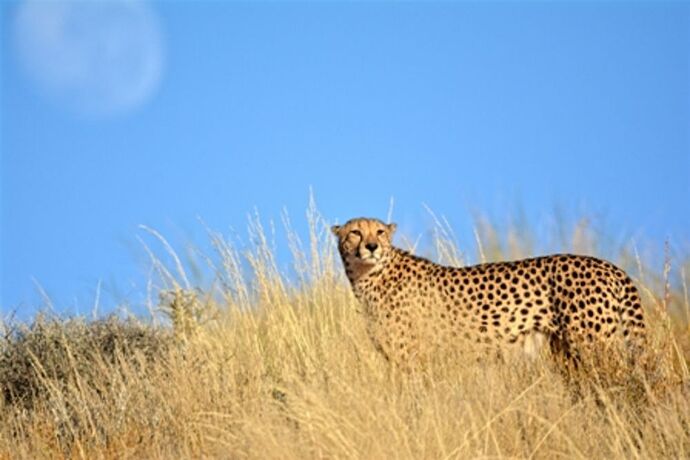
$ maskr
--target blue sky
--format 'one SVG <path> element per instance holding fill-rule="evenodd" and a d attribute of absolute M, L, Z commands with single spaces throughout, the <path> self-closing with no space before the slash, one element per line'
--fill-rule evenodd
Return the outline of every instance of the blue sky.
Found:
<path fill-rule="evenodd" d="M 446 216 L 459 232 L 470 231 L 472 210 L 507 220 L 519 206 L 530 220 L 544 219 L 557 206 L 573 212 L 605 215 L 612 233 L 688 242 L 690 219 L 690 4 L 661 2 L 511 3 L 228 3 L 218 2 L 110 3 L 82 11 L 86 3 L 63 3 L 3 2 L 1 6 L 1 271 L 0 311 L 30 315 L 40 303 L 34 279 L 48 292 L 58 311 L 89 312 L 98 280 L 102 280 L 102 304 L 111 306 L 141 292 L 146 282 L 137 224 L 152 226 L 178 244 L 205 239 L 199 216 L 214 230 L 245 229 L 248 214 L 256 208 L 264 217 L 278 220 L 285 207 L 300 230 L 311 186 L 322 214 L 334 222 L 362 215 L 386 216 L 391 196 L 395 198 L 394 218 L 409 232 L 422 232 L 430 223 L 423 204 Z"/>

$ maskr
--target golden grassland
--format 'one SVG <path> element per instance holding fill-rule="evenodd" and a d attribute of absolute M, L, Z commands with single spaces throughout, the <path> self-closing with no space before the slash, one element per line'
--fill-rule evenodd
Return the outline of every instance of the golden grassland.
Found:
<path fill-rule="evenodd" d="M 214 282 L 205 290 L 192 289 L 185 266 L 159 233 L 145 229 L 163 249 L 157 253 L 146 246 L 154 268 L 151 290 L 157 300 L 151 307 L 159 321 L 113 318 L 87 322 L 81 319 L 38 318 L 32 325 L 5 324 L 0 350 L 0 458 L 373 458 L 690 458 L 690 344 L 688 286 L 689 260 L 676 255 L 655 271 L 621 248 L 615 261 L 627 269 L 641 288 L 650 327 L 650 347 L 640 360 L 653 364 L 654 373 L 607 380 L 604 373 L 578 376 L 588 383 L 575 392 L 547 355 L 537 361 L 478 359 L 456 350 L 412 373 L 393 368 L 371 346 L 360 309 L 345 279 L 325 222 L 310 208 L 310 241 L 303 245 L 285 221 L 295 266 L 287 273 L 278 269 L 270 239 L 256 218 L 250 222 L 251 248 L 241 253 L 219 233 L 208 232 L 215 252 L 205 259 L 215 276 Z M 502 237 L 493 226 L 479 223 L 475 233 L 479 258 L 495 260 L 527 255 L 531 249 L 528 239 L 510 230 Z M 439 221 L 432 253 L 436 261 L 463 262 L 446 226 Z M 596 254 L 591 232 L 577 225 L 561 249 Z"/>

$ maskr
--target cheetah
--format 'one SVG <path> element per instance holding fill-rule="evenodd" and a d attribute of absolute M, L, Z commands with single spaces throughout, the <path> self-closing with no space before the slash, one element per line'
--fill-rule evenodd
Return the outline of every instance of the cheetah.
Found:
<path fill-rule="evenodd" d="M 357 218 L 331 228 L 338 240 L 338 247 L 346 273 L 356 297 L 364 307 L 369 333 L 376 347 L 387 359 L 407 363 L 425 352 L 425 347 L 456 341 L 522 350 L 527 356 L 535 357 L 547 342 L 552 354 L 563 357 L 565 362 L 576 362 L 589 345 L 605 345 L 613 343 L 641 343 L 645 336 L 645 323 L 639 292 L 625 272 L 607 261 L 587 256 L 560 254 L 507 262 L 489 263 L 464 267 L 443 266 L 393 246 L 391 240 L 397 226 L 371 218 Z"/>

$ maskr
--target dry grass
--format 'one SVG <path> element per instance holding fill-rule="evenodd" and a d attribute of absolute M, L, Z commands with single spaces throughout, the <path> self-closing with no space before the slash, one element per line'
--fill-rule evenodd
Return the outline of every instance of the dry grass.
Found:
<path fill-rule="evenodd" d="M 440 358 L 419 374 L 407 374 L 390 367 L 373 348 L 365 332 L 363 318 L 345 280 L 326 226 L 312 208 L 309 212 L 310 241 L 305 248 L 286 224 L 295 264 L 290 274 L 277 269 L 269 239 L 256 218 L 250 222 L 251 247 L 242 254 L 219 234 L 209 232 L 215 252 L 205 259 L 216 279 L 206 291 L 192 290 L 184 266 L 161 236 L 149 229 L 151 241 L 162 244 L 163 251 L 150 251 L 156 275 L 150 288 L 166 321 L 162 327 L 114 319 L 97 322 L 42 320 L 31 327 L 7 331 L 0 347 L 0 382 L 4 397 L 0 402 L 0 458 L 202 458 L 476 458 L 485 457 L 542 458 L 690 458 L 690 403 L 687 386 L 690 351 L 687 286 L 688 265 L 677 283 L 668 282 L 675 274 L 663 270 L 656 276 L 640 260 L 622 253 L 618 261 L 634 274 L 646 273 L 641 281 L 652 332 L 650 351 L 641 359 L 650 364 L 645 373 L 611 383 L 600 375 L 580 376 L 590 383 L 576 395 L 547 358 L 538 362 L 477 360 L 458 350 Z M 485 224 L 475 232 L 484 258 L 503 258 L 524 250 L 513 232 L 502 241 L 495 230 Z M 439 226 L 436 258 L 460 258 L 458 250 L 447 241 L 448 232 Z M 582 227 L 573 231 L 574 245 L 589 244 Z"/>

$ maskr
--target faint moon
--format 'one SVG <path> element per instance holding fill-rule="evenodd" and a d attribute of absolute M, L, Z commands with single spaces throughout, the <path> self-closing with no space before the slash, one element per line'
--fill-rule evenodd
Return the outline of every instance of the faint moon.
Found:
<path fill-rule="evenodd" d="M 26 73 L 37 84 L 44 94 L 66 108 L 81 115 L 109 115 L 127 112 L 140 106 L 149 100 L 159 86 L 163 64 L 163 47 L 160 26 L 154 13 L 148 5 L 142 2 L 122 0 L 94 1 L 44 1 L 26 0 L 18 5 L 14 21 L 14 35 L 16 51 Z"/>

